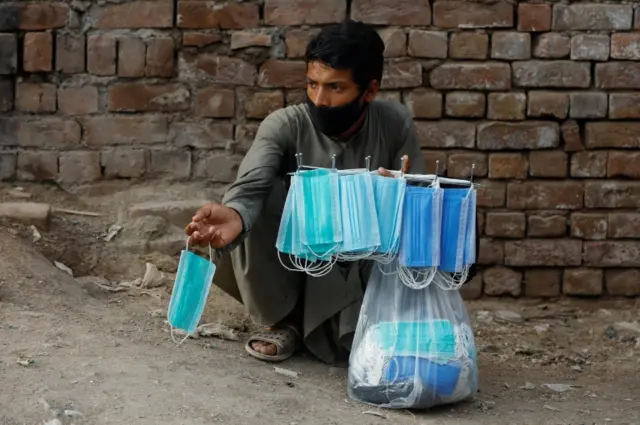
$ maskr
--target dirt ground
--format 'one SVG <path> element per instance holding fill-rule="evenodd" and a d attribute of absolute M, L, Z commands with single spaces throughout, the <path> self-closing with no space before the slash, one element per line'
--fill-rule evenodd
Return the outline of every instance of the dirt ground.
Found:
<path fill-rule="evenodd" d="M 253 327 L 238 303 L 216 290 L 212 291 L 202 322 L 222 324 L 240 335 L 239 342 L 210 337 L 191 338 L 179 347 L 171 341 L 165 321 L 170 292 L 169 282 L 185 239 L 175 214 L 164 211 L 132 218 L 128 206 L 144 202 L 217 199 L 221 189 L 204 185 L 148 184 L 132 187 L 115 182 L 98 186 L 63 189 L 56 186 L 0 186 L 0 201 L 45 201 L 57 208 L 103 214 L 94 216 L 55 211 L 49 228 L 35 230 L 24 224 L 0 221 L 0 425 L 136 424 L 141 425 L 282 423 L 286 425 L 353 424 L 529 424 L 640 424 L 640 300 L 545 300 L 485 299 L 467 302 L 479 348 L 480 392 L 470 401 L 425 412 L 376 410 L 349 400 L 346 391 L 346 369 L 329 367 L 304 354 L 280 365 L 299 374 L 296 379 L 275 373 L 274 366 L 247 357 L 242 343 Z M 167 279 L 156 288 L 140 288 L 140 281 L 130 281 L 143 277 L 147 261 L 160 269 Z M 75 278 L 53 265 L 55 260 L 72 269 Z M 122 227 L 108 243 L 105 239 L 114 224 Z M 570 384 L 561 388 L 544 384 Z"/>

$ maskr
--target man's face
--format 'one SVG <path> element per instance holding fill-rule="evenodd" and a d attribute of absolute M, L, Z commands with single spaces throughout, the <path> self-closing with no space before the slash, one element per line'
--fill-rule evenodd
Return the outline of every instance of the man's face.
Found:
<path fill-rule="evenodd" d="M 359 94 L 359 90 L 358 86 L 353 79 L 351 70 L 337 70 L 332 68 L 320 61 L 313 61 L 308 64 L 307 71 L 307 94 L 311 101 L 318 107 L 333 107 L 345 105 L 355 100 Z M 365 97 L 364 101 L 369 101 L 369 91 Z"/>

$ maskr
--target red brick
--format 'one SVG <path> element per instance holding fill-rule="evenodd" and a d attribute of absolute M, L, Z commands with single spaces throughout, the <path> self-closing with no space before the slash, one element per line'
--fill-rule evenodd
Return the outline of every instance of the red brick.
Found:
<path fill-rule="evenodd" d="M 463 300 L 471 300 L 480 298 L 482 296 L 483 288 L 483 281 L 481 273 L 477 273 L 475 277 L 460 288 L 460 294 Z"/>
<path fill-rule="evenodd" d="M 524 294 L 527 297 L 542 298 L 550 298 L 560 296 L 562 279 L 562 269 L 544 268 L 538 269 L 526 269 L 524 277 Z"/>
<path fill-rule="evenodd" d="M 14 86 L 12 80 L 0 80 L 0 112 L 7 112 L 12 110 L 14 105 Z"/>
<path fill-rule="evenodd" d="M 251 94 L 249 98 L 244 103 L 245 116 L 248 118 L 262 119 L 266 117 L 271 113 L 283 107 L 284 107 L 284 95 L 282 91 L 259 91 Z"/>
<path fill-rule="evenodd" d="M 428 149 L 430 150 L 423 150 L 422 155 L 425 163 L 426 169 L 431 174 L 435 173 L 435 170 L 438 169 L 438 175 L 446 175 L 447 169 L 447 151 L 439 151 Z"/>
<path fill-rule="evenodd" d="M 585 184 L 585 208 L 619 208 L 640 209 L 640 182 L 622 181 L 595 181 L 591 182 L 587 181 Z"/>
<path fill-rule="evenodd" d="M 225 118 L 232 118 L 235 114 L 235 93 L 233 89 L 209 87 L 200 91 L 197 95 L 195 101 L 195 109 L 198 116 L 206 117 Z"/>
<path fill-rule="evenodd" d="M 640 93 L 611 93 L 609 96 L 609 118 L 614 119 L 635 119 L 640 118 Z"/>
<path fill-rule="evenodd" d="M 603 271 L 598 269 L 578 268 L 573 268 L 569 269 L 565 269 L 563 279 L 563 293 L 567 295 L 588 296 L 596 296 L 602 294 L 603 288 Z"/>
<path fill-rule="evenodd" d="M 258 77 L 258 86 L 268 88 L 302 88 L 306 87 L 306 64 L 302 61 L 268 60 L 261 65 Z"/>
<path fill-rule="evenodd" d="M 586 34 L 579 34 L 572 37 L 571 42 L 571 60 L 584 60 L 605 61 L 608 59 L 610 52 L 610 41 L 608 35 Z"/>
<path fill-rule="evenodd" d="M 107 35 L 93 34 L 88 36 L 87 47 L 87 71 L 92 74 L 102 76 L 116 75 L 116 38 Z"/>
<path fill-rule="evenodd" d="M 607 152 L 589 151 L 584 151 L 582 152 L 578 152 L 572 155 L 571 160 L 571 176 L 581 178 L 597 178 L 606 176 L 607 162 Z"/>
<path fill-rule="evenodd" d="M 564 150 L 567 152 L 573 152 L 580 151 L 584 150 L 580 129 L 576 121 L 570 120 L 562 123 L 561 130 L 562 138 L 564 145 Z"/>
<path fill-rule="evenodd" d="M 380 88 L 387 89 L 410 88 L 422 86 L 422 66 L 417 62 L 410 61 L 408 62 L 389 62 L 384 68 L 382 83 Z"/>
<path fill-rule="evenodd" d="M 527 122 L 512 123 L 506 122 L 494 122 L 482 123 L 478 125 L 478 148 L 484 150 L 501 150 L 508 149 L 513 150 L 555 148 L 559 146 L 559 125 L 554 122 L 545 122 L 529 121 Z"/>
<path fill-rule="evenodd" d="M 33 83 L 18 83 L 16 87 L 16 95 L 15 106 L 17 110 L 25 112 L 40 113 L 55 112 L 57 108 L 56 97 L 56 85 L 48 83 L 41 84 Z"/>
<path fill-rule="evenodd" d="M 219 28 L 219 19 L 217 12 L 216 4 L 212 2 L 200 1 L 188 1 L 180 0 L 178 3 L 177 18 L 178 28 L 198 29 Z"/>
<path fill-rule="evenodd" d="M 543 4 L 530 4 L 522 3 L 518 5 L 518 10 L 517 14 L 518 18 L 518 30 L 523 31 L 538 32 L 549 31 L 551 28 L 551 20 L 552 12 L 551 5 Z"/>
<path fill-rule="evenodd" d="M 169 28 L 173 26 L 174 2 L 171 0 L 136 0 L 128 3 L 116 4 L 107 4 L 100 7 L 96 10 L 95 21 L 96 28 L 105 29 L 134 28 Z"/>
<path fill-rule="evenodd" d="M 147 47 L 142 39 L 135 37 L 127 37 L 118 41 L 118 68 L 117 66 L 118 75 L 122 77 L 143 77 L 145 74 L 145 59 L 147 54 L 146 51 Z"/>
<path fill-rule="evenodd" d="M 233 124 L 229 122 L 211 121 L 199 119 L 198 122 L 176 122 L 171 125 L 171 142 L 178 147 L 190 147 L 198 149 L 224 149 L 233 144 L 234 132 L 234 128 Z"/>
<path fill-rule="evenodd" d="M 323 0 L 321 4 L 311 0 L 266 0 L 264 7 L 264 20 L 266 25 L 281 26 L 291 26 L 310 25 L 327 24 L 340 22 L 346 17 L 347 9 L 347 3 L 341 0 Z M 353 6 L 354 13 L 357 13 L 358 4 L 355 0 Z"/>
<path fill-rule="evenodd" d="M 185 110 L 189 108 L 190 104 L 190 94 L 188 89 L 184 86 L 180 84 L 154 84 L 132 83 L 117 83 L 109 87 L 108 92 L 108 107 L 109 111 L 125 112 L 148 111 L 168 112 Z"/>
<path fill-rule="evenodd" d="M 387 57 L 404 57 L 407 53 L 407 34 L 402 29 L 396 28 L 386 28 L 378 31 L 385 45 L 384 56 Z"/>
<path fill-rule="evenodd" d="M 640 61 L 629 62 L 612 62 L 596 64 L 595 71 L 596 87 L 604 89 L 640 89 Z"/>
<path fill-rule="evenodd" d="M 526 222 L 524 213 L 508 212 L 503 213 L 497 212 L 489 212 L 486 217 L 485 232 L 488 236 L 503 238 L 522 238 L 525 236 Z"/>
<path fill-rule="evenodd" d="M 586 30 L 590 31 L 605 30 L 622 30 L 631 29 L 633 14 L 632 5 L 595 4 L 583 4 L 564 5 L 566 4 L 556 4 L 553 9 L 552 28 L 556 31 L 573 31 Z"/>
<path fill-rule="evenodd" d="M 492 36 L 492 42 L 491 57 L 495 59 L 506 60 L 525 60 L 531 58 L 531 37 L 529 33 L 507 32 L 495 32 Z"/>
<path fill-rule="evenodd" d="M 61 2 L 40 2 L 34 3 L 28 3 L 22 6 L 20 12 L 20 30 L 43 30 L 63 28 L 67 25 L 69 14 L 69 6 Z"/>
<path fill-rule="evenodd" d="M 489 156 L 489 178 L 494 179 L 516 179 L 523 180 L 527 178 L 528 162 L 524 155 L 517 153 L 496 153 Z"/>
<path fill-rule="evenodd" d="M 94 146 L 124 145 L 128 146 L 148 144 L 158 144 L 165 143 L 168 138 L 168 125 L 167 118 L 163 116 L 121 116 L 101 116 L 86 118 L 83 122 L 84 134 L 87 145 Z"/>
<path fill-rule="evenodd" d="M 640 240 L 629 240 L 627 241 L 597 241 L 584 243 L 584 265 L 592 267 L 640 267 Z"/>
<path fill-rule="evenodd" d="M 17 155 L 12 153 L 2 153 L 0 156 L 0 181 L 13 180 L 16 176 L 17 159 Z"/>
<path fill-rule="evenodd" d="M 351 18 L 355 20 L 371 24 L 380 25 L 427 26 L 431 24 L 431 12 L 430 5 L 428 0 L 353 0 L 351 6 Z"/>
<path fill-rule="evenodd" d="M 553 33 L 546 33 L 536 36 L 534 41 L 533 52 L 533 56 L 540 58 L 548 58 L 559 59 L 569 56 L 571 49 L 571 39 L 567 34 Z"/>
<path fill-rule="evenodd" d="M 185 79 L 191 78 L 195 81 L 200 81 L 201 76 L 206 76 L 213 84 L 227 84 L 239 86 L 254 86 L 257 76 L 257 71 L 255 66 L 241 59 L 221 56 L 214 54 L 201 54 L 194 57 L 185 55 L 180 62 L 180 75 L 185 75 Z M 296 78 L 306 78 L 305 72 L 298 66 L 300 75 L 296 75 Z M 274 66 L 269 64 L 273 61 L 269 60 L 263 66 Z M 274 71 L 279 72 L 284 71 L 279 69 Z"/>
<path fill-rule="evenodd" d="M 512 63 L 514 84 L 519 87 L 581 88 L 585 88 L 589 87 L 591 80 L 590 64 L 570 61 L 546 61 L 533 60 L 529 61 L 517 62 Z"/>
<path fill-rule="evenodd" d="M 95 181 L 101 179 L 100 153 L 91 151 L 74 151 L 70 152 L 61 152 L 59 160 L 59 180 L 64 183 L 86 183 Z"/>
<path fill-rule="evenodd" d="M 484 293 L 491 296 L 500 296 L 509 295 L 517 297 L 521 294 L 522 288 L 522 273 L 509 268 L 499 266 L 487 269 L 483 271 Z"/>
<path fill-rule="evenodd" d="M 244 154 L 248 151 L 252 144 L 255 138 L 258 128 L 258 124 L 249 123 L 242 125 L 236 126 L 234 143 L 232 149 L 234 153 Z"/>
<path fill-rule="evenodd" d="M 174 40 L 168 36 L 163 38 L 155 38 L 150 40 L 147 46 L 146 55 L 146 62 L 145 75 L 148 77 L 171 77 L 173 73 L 174 63 Z"/>
<path fill-rule="evenodd" d="M 483 117 L 485 113 L 485 97 L 484 93 L 456 91 L 454 92 L 450 92 L 446 94 L 445 108 L 446 114 L 451 117 Z"/>
<path fill-rule="evenodd" d="M 414 118 L 440 118 L 442 115 L 442 94 L 436 91 L 420 88 L 409 92 L 404 95 L 404 102 Z"/>
<path fill-rule="evenodd" d="M 485 154 L 477 153 L 454 153 L 448 156 L 447 173 L 447 177 L 469 179 L 473 170 L 473 177 L 487 177 L 487 157 Z M 472 171 L 472 166 L 476 166 Z"/>
<path fill-rule="evenodd" d="M 150 175 L 164 178 L 168 177 L 176 179 L 185 179 L 190 177 L 192 164 L 191 152 L 182 150 L 178 151 L 156 150 L 152 150 L 150 153 L 150 160 L 147 168 Z"/>
<path fill-rule="evenodd" d="M 529 172 L 532 177 L 542 177 L 563 178 L 567 177 L 568 171 L 568 161 L 567 154 L 562 151 L 532 151 L 529 155 Z"/>
<path fill-rule="evenodd" d="M 632 60 L 640 60 L 640 34 L 636 33 L 617 33 L 611 35 L 611 57 L 615 59 Z"/>
<path fill-rule="evenodd" d="M 55 180 L 58 176 L 58 153 L 54 151 L 25 151 L 18 153 L 17 166 L 17 179 L 27 181 L 40 181 Z"/>
<path fill-rule="evenodd" d="M 413 57 L 428 58 L 443 59 L 447 57 L 448 51 L 448 37 L 446 32 L 429 31 L 419 30 L 411 30 L 409 33 L 409 39 L 408 54 Z"/>
<path fill-rule="evenodd" d="M 307 94 L 306 90 L 285 90 L 285 106 L 303 104 L 306 102 Z"/>
<path fill-rule="evenodd" d="M 507 241 L 505 244 L 505 264 L 509 266 L 522 267 L 530 266 L 537 267 L 574 266 L 580 265 L 582 261 L 582 241 L 570 239 L 528 239 L 520 241 Z"/>
<path fill-rule="evenodd" d="M 18 142 L 21 147 L 34 147 L 52 149 L 64 149 L 78 147 L 81 137 L 81 129 L 79 124 L 74 120 L 69 120 L 56 117 L 40 117 L 35 121 L 31 121 L 22 120 L 18 128 Z"/>
<path fill-rule="evenodd" d="M 456 0 L 448 0 L 446 1 L 436 1 L 433 6 L 434 22 L 435 26 L 442 28 L 470 28 L 475 27 L 482 28 L 514 27 L 514 10 L 511 4 L 504 2 L 498 2 L 493 4 L 471 3 L 466 1 Z"/>
<path fill-rule="evenodd" d="M 609 213 L 608 230 L 608 237 L 616 239 L 623 238 L 629 238 L 640 239 L 640 213 Z"/>
<path fill-rule="evenodd" d="M 527 98 L 525 93 L 490 93 L 488 96 L 488 109 L 487 118 L 494 120 L 508 120 L 519 121 L 525 119 L 525 113 Z"/>
<path fill-rule="evenodd" d="M 568 115 L 569 103 L 569 95 L 566 93 L 562 93 L 547 91 L 530 91 L 529 93 L 527 114 L 531 117 L 553 117 L 561 119 L 565 119 Z"/>
<path fill-rule="evenodd" d="M 473 148 L 475 144 L 475 128 L 474 124 L 466 121 L 443 120 L 441 121 L 424 121 L 415 123 L 419 139 L 423 148 Z"/>
<path fill-rule="evenodd" d="M 258 4 L 254 3 L 236 4 L 238 3 L 229 3 L 217 12 L 217 18 L 221 29 L 242 29 L 259 27 L 260 22 L 260 13 Z"/>
<path fill-rule="evenodd" d="M 588 122 L 585 127 L 586 143 L 587 148 L 640 148 L 640 122 Z"/>
<path fill-rule="evenodd" d="M 506 184 L 502 182 L 498 182 L 490 180 L 483 180 L 479 182 L 482 186 L 477 189 L 477 206 L 491 208 L 503 207 L 505 205 L 506 197 Z"/>
<path fill-rule="evenodd" d="M 60 88 L 58 91 L 58 107 L 61 112 L 66 115 L 76 115 L 97 113 L 99 110 L 99 98 L 98 89 L 93 86 L 86 86 L 84 87 L 70 87 Z"/>
<path fill-rule="evenodd" d="M 489 41 L 489 36 L 485 33 L 466 31 L 451 34 L 449 45 L 449 56 L 454 59 L 486 59 L 488 55 Z"/>
<path fill-rule="evenodd" d="M 402 99 L 401 96 L 401 92 L 396 90 L 382 90 L 381 92 L 380 90 L 376 96 L 377 101 L 378 100 L 391 101 L 401 103 Z"/>
<path fill-rule="evenodd" d="M 285 43 L 288 58 L 303 58 L 306 52 L 307 46 L 311 39 L 318 34 L 319 31 L 315 29 L 311 30 L 301 29 L 290 29 L 285 35 Z"/>
<path fill-rule="evenodd" d="M 24 50 L 23 67 L 26 72 L 48 72 L 52 70 L 53 54 L 53 41 L 51 33 L 39 32 L 41 33 L 27 33 L 24 37 Z"/>
<path fill-rule="evenodd" d="M 86 41 L 84 35 L 72 35 L 58 34 L 56 44 L 56 69 L 65 74 L 74 74 L 83 73 L 85 70 L 85 59 Z"/>
<path fill-rule="evenodd" d="M 610 269 L 605 271 L 605 285 L 607 294 L 618 296 L 636 296 L 640 295 L 640 269 L 624 269 L 620 270 Z"/>
<path fill-rule="evenodd" d="M 571 118 L 585 119 L 586 118 L 602 118 L 606 117 L 608 108 L 608 98 L 606 93 L 594 92 L 577 92 L 570 94 L 570 114 Z"/>
<path fill-rule="evenodd" d="M 431 86 L 437 89 L 444 89 L 448 90 L 455 89 L 478 90 L 507 90 L 511 88 L 511 69 L 509 65 L 505 63 L 486 62 L 488 63 L 446 63 L 434 69 L 430 75 L 430 80 Z"/>
<path fill-rule="evenodd" d="M 182 37 L 182 42 L 183 46 L 194 46 L 200 48 L 223 41 L 222 40 L 221 34 L 213 33 L 187 32 L 183 32 Z"/>
<path fill-rule="evenodd" d="M 543 209 L 566 210 L 581 209 L 583 206 L 583 185 L 579 182 L 565 181 L 561 182 L 537 181 L 528 181 L 520 183 L 509 183 L 507 189 L 507 205 L 509 209 L 516 209 L 520 210 L 525 209 Z"/>
<path fill-rule="evenodd" d="M 527 233 L 529 237 L 561 237 L 566 235 L 567 231 L 567 219 L 564 215 L 554 214 L 547 215 L 539 214 L 528 216 L 528 231 Z"/>
<path fill-rule="evenodd" d="M 193 176 L 197 178 L 204 178 L 210 181 L 222 183 L 232 183 L 236 178 L 240 162 L 242 157 L 230 157 L 227 153 L 207 152 L 198 152 L 193 167 Z"/>
<path fill-rule="evenodd" d="M 104 177 L 109 179 L 112 178 L 135 178 L 140 177 L 145 173 L 146 165 L 146 153 L 143 149 L 121 148 L 117 148 L 102 152 L 100 160 L 104 171 Z"/>
<path fill-rule="evenodd" d="M 487 265 L 504 264 L 504 242 L 496 240 L 489 238 L 481 238 L 479 244 L 478 256 L 477 263 L 480 265 Z"/>
<path fill-rule="evenodd" d="M 248 47 L 267 47 L 271 46 L 271 35 L 266 33 L 262 33 L 247 31 L 236 31 L 231 34 L 230 49 L 233 50 L 244 49 Z"/>
<path fill-rule="evenodd" d="M 575 238 L 590 240 L 601 240 L 606 239 L 608 225 L 607 216 L 603 214 L 591 213 L 575 213 L 571 215 L 570 224 L 571 236 Z"/>
<path fill-rule="evenodd" d="M 631 152 L 611 151 L 608 156 L 607 165 L 607 177 L 626 177 L 634 179 L 640 179 L 640 153 L 636 152 Z M 602 176 L 604 178 L 604 172 Z"/>
<path fill-rule="evenodd" d="M 18 48 L 17 35 L 13 34 L 4 34 L 0 33 L 0 74 L 12 74 L 16 73 L 18 65 Z"/>

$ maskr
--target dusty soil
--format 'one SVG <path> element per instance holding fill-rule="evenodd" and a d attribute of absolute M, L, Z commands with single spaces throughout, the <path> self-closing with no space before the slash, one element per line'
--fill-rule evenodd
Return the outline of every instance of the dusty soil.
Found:
<path fill-rule="evenodd" d="M 480 353 L 480 391 L 472 401 L 428 411 L 377 411 L 349 400 L 346 394 L 346 370 L 328 367 L 303 354 L 280 366 L 300 373 L 296 379 L 276 374 L 273 366 L 253 360 L 245 354 L 242 342 L 252 327 L 241 306 L 215 289 L 211 294 L 203 322 L 223 323 L 240 333 L 240 342 L 205 337 L 190 339 L 178 347 L 171 341 L 165 319 L 170 290 L 167 286 L 151 289 L 130 288 L 121 292 L 106 292 L 86 279 L 76 279 L 52 265 L 56 260 L 71 268 L 76 276 L 100 277 L 114 283 L 142 277 L 147 261 L 168 273 L 173 272 L 184 240 L 179 224 L 157 215 L 129 218 L 126 207 L 134 203 L 162 200 L 216 199 L 221 189 L 195 185 L 146 184 L 132 188 L 117 182 L 106 185 L 63 190 L 55 186 L 26 186 L 18 199 L 14 186 L 0 186 L 0 201 L 25 200 L 51 203 L 53 207 L 102 213 L 97 217 L 55 212 L 49 229 L 39 229 L 40 239 L 34 242 L 33 229 L 19 223 L 0 223 L 0 416 L 1 425 L 38 424 L 58 418 L 62 424 L 248 424 L 253 422 L 292 424 L 526 424 L 640 424 L 640 332 L 619 323 L 640 321 L 640 300 L 534 300 L 488 299 L 468 302 Z M 109 243 L 104 238 L 113 223 L 123 228 Z M 548 388 L 544 384 L 569 384 L 574 387 L 562 393 Z M 501 320 L 503 310 L 517 313 L 516 322 Z"/>

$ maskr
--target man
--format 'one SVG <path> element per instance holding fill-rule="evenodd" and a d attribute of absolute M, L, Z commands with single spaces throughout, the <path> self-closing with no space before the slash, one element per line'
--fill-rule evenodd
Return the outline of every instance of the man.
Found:
<path fill-rule="evenodd" d="M 288 186 L 287 173 L 297 170 L 296 154 L 301 152 L 304 165 L 329 167 L 335 153 L 337 169 L 365 167 L 365 157 L 371 155 L 371 164 L 385 174 L 387 169 L 399 169 L 404 155 L 405 172 L 426 173 L 412 118 L 405 107 L 398 103 L 374 100 L 379 90 L 383 72 L 384 42 L 373 28 L 358 22 L 346 21 L 340 24 L 326 27 L 309 43 L 306 54 L 307 70 L 307 102 L 275 111 L 262 121 L 251 147 L 240 165 L 237 179 L 228 189 L 221 204 L 208 204 L 198 211 L 186 229 L 192 243 L 212 246 L 225 252 L 215 278 L 215 284 L 244 304 L 253 320 L 269 327 L 249 338 L 245 349 L 253 356 L 266 361 L 281 361 L 287 359 L 303 344 L 316 356 L 329 364 L 347 360 L 370 268 L 370 262 L 339 264 L 326 276 L 317 278 L 286 270 L 279 261 L 275 244 Z"/>

